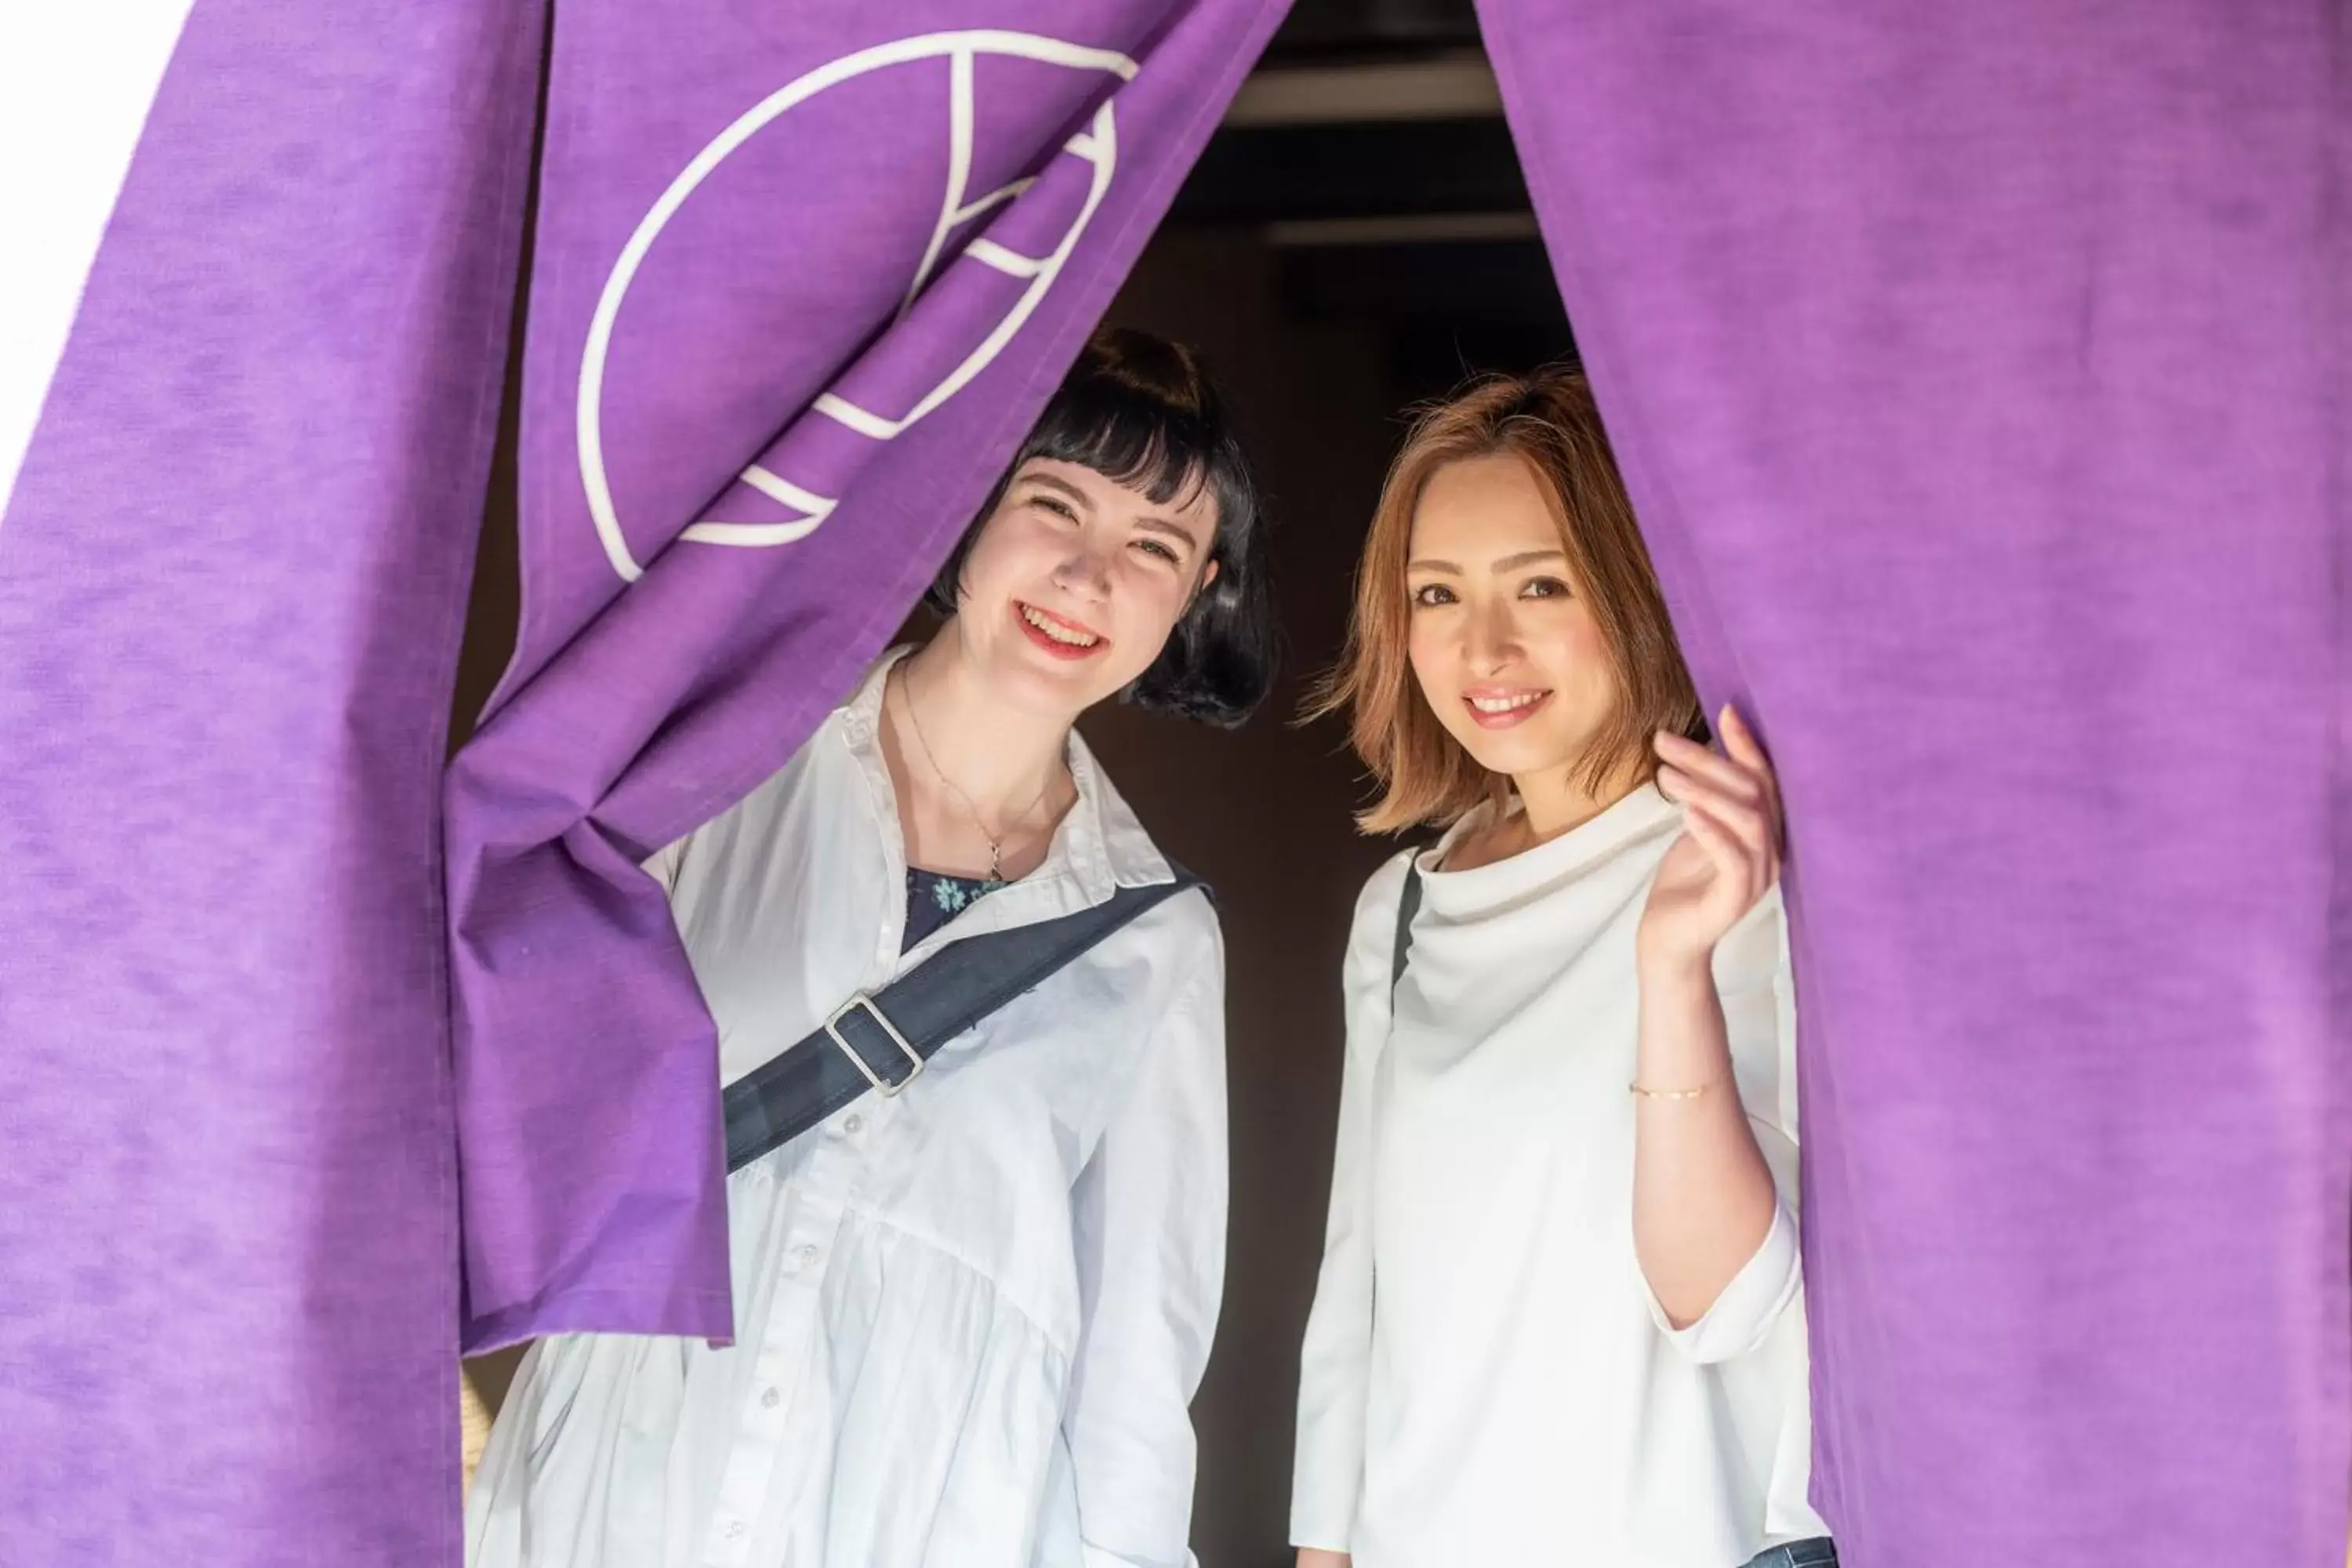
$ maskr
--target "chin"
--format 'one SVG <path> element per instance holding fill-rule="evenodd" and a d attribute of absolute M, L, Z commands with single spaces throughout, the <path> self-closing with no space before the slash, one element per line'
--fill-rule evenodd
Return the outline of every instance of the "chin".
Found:
<path fill-rule="evenodd" d="M 1003 698 L 1017 706 L 1069 710 L 1080 709 L 1096 700 L 1097 672 L 1080 668 L 1059 667 L 1043 662 L 1021 648 L 1007 648 L 992 664 L 991 682 Z"/>
<path fill-rule="evenodd" d="M 1454 737 L 1477 764 L 1494 773 L 1517 777 L 1565 767 L 1578 756 L 1578 747 L 1562 737 L 1527 731 L 1494 732 L 1473 729 L 1468 734 L 1454 731 Z"/>
<path fill-rule="evenodd" d="M 1019 646 L 1001 647 L 988 662 L 993 689 L 1011 705 L 1068 720 L 1112 696 L 1127 683 L 1127 679 L 1099 661 L 1062 662 Z"/>

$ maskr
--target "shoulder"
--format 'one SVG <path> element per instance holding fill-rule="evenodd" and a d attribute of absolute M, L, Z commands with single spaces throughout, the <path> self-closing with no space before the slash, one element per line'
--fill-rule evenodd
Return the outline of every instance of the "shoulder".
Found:
<path fill-rule="evenodd" d="M 1166 963 L 1181 978 L 1203 966 L 1222 973 L 1223 945 L 1221 924 L 1211 888 L 1205 883 L 1197 883 L 1165 898 L 1144 918 L 1151 922 Z"/>
<path fill-rule="evenodd" d="M 1166 896 L 1081 958 L 1079 966 L 1089 973 L 1076 995 L 1085 995 L 1099 1024 L 1118 1037 L 1162 1043 L 1196 1037 L 1222 1041 L 1226 997 L 1225 952 L 1220 923 L 1205 887 L 1195 885 Z"/>
<path fill-rule="evenodd" d="M 845 710 L 835 710 L 782 765 L 755 783 L 744 795 L 658 852 L 646 866 L 677 896 L 686 885 L 700 886 L 739 858 L 799 837 L 831 838 L 845 830 L 845 824 L 871 817 L 870 805 L 856 780 L 856 766 L 844 731 Z M 761 863 L 777 858 L 770 853 Z"/>
<path fill-rule="evenodd" d="M 699 831 L 711 837 L 751 837 L 764 839 L 794 821 L 814 796 L 827 794 L 827 787 L 852 784 L 857 770 L 846 730 L 847 713 L 838 709 L 827 716 L 779 768 L 763 777 L 740 800 Z"/>
<path fill-rule="evenodd" d="M 1367 880 L 1357 898 L 1345 963 L 1344 983 L 1351 997 L 1361 992 L 1385 991 L 1391 982 L 1398 920 L 1410 868 L 1421 847 L 1415 847 L 1400 850 L 1381 865 Z"/>
<path fill-rule="evenodd" d="M 1419 846 L 1401 849 L 1390 857 L 1368 879 L 1357 898 L 1352 928 L 1356 941 L 1371 932 L 1391 937 L 1411 865 L 1422 851 Z"/>

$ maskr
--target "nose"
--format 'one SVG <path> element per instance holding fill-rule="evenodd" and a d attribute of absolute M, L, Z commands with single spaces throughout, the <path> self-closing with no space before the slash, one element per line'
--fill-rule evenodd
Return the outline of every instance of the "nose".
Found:
<path fill-rule="evenodd" d="M 1469 668 L 1482 674 L 1491 674 L 1503 668 L 1519 656 L 1515 617 L 1507 600 L 1473 605 L 1465 628 L 1465 656 Z"/>
<path fill-rule="evenodd" d="M 1108 597 L 1111 574 L 1105 550 L 1091 539 L 1082 538 L 1074 542 L 1052 575 L 1056 587 L 1079 598 L 1100 602 Z"/>

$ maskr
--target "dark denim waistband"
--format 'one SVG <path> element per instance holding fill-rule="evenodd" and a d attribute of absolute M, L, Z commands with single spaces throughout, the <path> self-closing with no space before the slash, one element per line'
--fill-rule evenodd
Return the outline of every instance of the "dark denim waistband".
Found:
<path fill-rule="evenodd" d="M 1838 1558 L 1833 1543 L 1829 1538 L 1822 1537 L 1790 1542 L 1769 1548 L 1750 1561 L 1745 1568 L 1837 1568 Z"/>

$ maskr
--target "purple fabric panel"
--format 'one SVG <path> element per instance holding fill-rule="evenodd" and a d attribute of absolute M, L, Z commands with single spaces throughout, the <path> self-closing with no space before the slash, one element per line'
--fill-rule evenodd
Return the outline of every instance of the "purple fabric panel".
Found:
<path fill-rule="evenodd" d="M 455 766 L 447 796 L 469 1347 L 565 1329 L 730 1334 L 715 1039 L 659 893 L 635 862 L 730 805 L 784 761 L 898 625 L 1095 321 L 1282 11 L 1281 0 L 929 0 L 887 9 L 834 0 L 751 11 L 724 0 L 661 7 L 582 3 L 558 19 L 528 353 L 522 459 L 525 608 L 517 657 L 483 729 Z"/>
<path fill-rule="evenodd" d="M 457 1238 L 436 824 L 441 750 L 504 355 L 534 96 L 538 11 L 478 0 L 394 0 L 312 8 L 259 0 L 201 0 L 163 82 L 0 534 L 0 1563 L 411 1565 L 456 1561 Z"/>
<path fill-rule="evenodd" d="M 1704 689 L 1760 716 L 1785 777 L 1796 870 L 1818 1494 L 1854 1568 L 1973 1563 L 2340 1565 L 2352 1448 L 2345 928 L 2347 632 L 2345 9 L 2316 0 L 1999 0 L 1961 7 L 1804 0 L 1762 8 L 1705 0 L 1486 0 L 1488 35 L 1562 286 Z"/>

